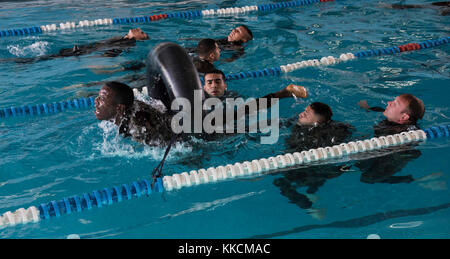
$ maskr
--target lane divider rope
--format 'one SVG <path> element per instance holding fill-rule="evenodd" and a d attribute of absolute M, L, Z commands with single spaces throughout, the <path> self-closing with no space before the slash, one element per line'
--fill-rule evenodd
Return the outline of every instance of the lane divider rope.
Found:
<path fill-rule="evenodd" d="M 0 215 L 0 228 L 10 227 L 20 224 L 33 223 L 54 218 L 58 218 L 64 215 L 91 209 L 95 207 L 102 207 L 123 201 L 150 195 L 154 192 L 172 191 L 187 187 L 218 182 L 241 177 L 248 177 L 276 171 L 282 169 L 303 165 L 307 165 L 313 162 L 330 160 L 354 154 L 417 142 L 438 138 L 449 137 L 450 125 L 433 126 L 429 129 L 404 132 L 397 134 L 350 142 L 337 145 L 274 156 L 257 160 L 238 162 L 234 164 L 189 171 L 162 177 L 158 178 L 153 190 L 151 186 L 151 180 L 136 181 L 131 184 L 126 184 L 82 194 L 36 206 L 32 206 L 26 209 L 20 208 L 13 212 L 9 211 Z"/>
<path fill-rule="evenodd" d="M 344 53 L 337 57 L 330 56 L 317 59 L 306 60 L 288 64 L 277 67 L 268 68 L 260 70 L 235 73 L 226 75 L 226 80 L 235 80 L 249 78 L 254 78 L 279 75 L 308 67 L 314 67 L 334 65 L 359 58 L 372 57 L 387 55 L 393 55 L 399 53 L 411 51 L 417 51 L 423 49 L 425 49 L 447 44 L 450 42 L 450 37 L 446 37 L 433 40 L 428 40 L 418 43 L 413 43 L 392 47 L 385 47 L 387 48 L 365 50 L 354 53 Z"/>
<path fill-rule="evenodd" d="M 225 16 L 254 12 L 265 12 L 283 8 L 290 8 L 303 6 L 321 2 L 331 2 L 335 0 L 298 0 L 294 1 L 265 4 L 240 7 L 234 7 L 217 9 L 199 10 L 188 11 L 168 13 L 146 16 L 142 16 L 127 18 L 105 18 L 93 20 L 83 20 L 76 22 L 62 22 L 58 24 L 53 24 L 17 29 L 8 29 L 0 31 L 0 37 L 19 36 L 24 36 L 36 34 L 40 34 L 46 32 L 58 31 L 70 29 L 98 26 L 137 23 L 145 23 L 162 20 L 170 18 L 193 19 L 193 18 L 217 16 Z"/>
<path fill-rule="evenodd" d="M 78 98 L 65 101 L 32 105 L 26 105 L 19 107 L 4 108 L 0 108 L 0 118 L 4 118 L 26 116 L 38 116 L 54 114 L 70 110 L 76 110 L 89 108 L 94 106 L 95 97 L 91 97 L 87 98 Z"/>

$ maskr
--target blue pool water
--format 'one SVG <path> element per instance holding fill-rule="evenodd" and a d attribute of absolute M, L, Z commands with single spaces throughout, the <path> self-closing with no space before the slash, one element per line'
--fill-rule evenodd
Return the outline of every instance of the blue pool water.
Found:
<path fill-rule="evenodd" d="M 376 233 L 382 238 L 450 238 L 449 160 L 450 138 L 429 141 L 420 145 L 421 156 L 409 162 L 396 176 L 410 175 L 423 181 L 395 184 L 379 183 L 371 184 L 360 182 L 361 172 L 356 169 L 327 180 L 314 195 L 314 208 L 321 217 L 315 217 L 287 200 L 273 183 L 282 173 L 193 187 L 137 199 L 93 210 L 31 224 L 0 229 L 0 238 L 65 238 L 70 234 L 77 234 L 82 238 L 363 238 Z M 221 38 L 238 24 L 246 24 L 253 30 L 254 38 L 247 46 L 245 55 L 232 63 L 218 62 L 216 66 L 226 73 L 263 69 L 331 55 L 337 57 L 342 53 L 395 46 L 450 36 L 450 19 L 431 9 L 394 10 L 386 8 L 377 1 L 348 1 L 343 0 L 267 12 L 186 20 L 171 19 L 135 25 L 149 33 L 151 39 L 115 58 L 100 58 L 93 55 L 50 60 L 27 64 L 0 62 L 0 108 L 67 100 L 91 92 L 98 92 L 100 87 L 84 88 L 75 85 L 96 81 L 117 79 L 127 73 L 122 72 L 111 75 L 93 73 L 89 66 L 111 65 L 130 60 L 143 59 L 156 44 L 166 41 L 176 42 L 187 47 L 198 43 L 185 38 Z M 0 119 L 0 214 L 6 212 L 142 179 L 147 179 L 164 154 L 164 149 L 143 146 L 116 136 L 116 128 L 109 123 L 97 121 L 91 108 L 48 116 Z M 281 76 L 229 81 L 228 88 L 247 96 L 261 96 L 293 83 L 305 86 L 310 94 L 307 100 L 281 100 L 280 105 L 280 119 L 293 118 L 313 101 L 325 102 L 333 108 L 334 119 L 352 124 L 356 129 L 353 138 L 368 138 L 373 136 L 372 126 L 383 118 L 381 114 L 364 112 L 355 103 L 365 98 L 371 105 L 382 106 L 399 94 L 411 93 L 421 98 L 426 106 L 426 113 L 420 124 L 422 128 L 450 123 L 449 90 L 449 44 L 439 47 L 393 55 L 360 59 L 332 66 L 305 68 Z M 3 2 L 0 8 L 0 29 L 20 28 L 64 22 L 114 17 L 131 17 L 177 11 L 210 9 L 270 3 L 266 1 L 134 1 L 25 1 Z M 278 143 L 274 145 L 262 145 L 254 136 L 238 135 L 210 143 L 178 144 L 172 151 L 165 165 L 165 175 L 277 155 L 285 152 L 284 142 L 290 133 L 290 128 L 282 126 Z M 0 38 L 0 58 L 33 57 L 57 52 L 60 48 L 97 41 L 126 33 L 134 25 L 111 25 L 28 36 Z M 299 193 L 306 193 L 306 187 L 298 187 Z M 410 0 L 403 3 L 431 2 Z"/>

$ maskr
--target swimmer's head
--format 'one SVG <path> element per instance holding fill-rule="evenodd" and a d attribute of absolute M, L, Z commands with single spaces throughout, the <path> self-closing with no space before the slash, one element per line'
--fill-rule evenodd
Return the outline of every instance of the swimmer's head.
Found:
<path fill-rule="evenodd" d="M 223 72 L 219 70 L 216 69 L 205 73 L 204 78 L 204 91 L 209 95 L 214 97 L 218 97 L 223 96 L 227 88 L 227 86 L 225 80 L 225 76 Z"/>
<path fill-rule="evenodd" d="M 253 39 L 253 35 L 250 29 L 245 25 L 241 25 L 232 30 L 228 37 L 227 36 L 228 42 L 240 42 L 245 43 Z"/>
<path fill-rule="evenodd" d="M 424 105 L 422 101 L 418 98 L 410 94 L 403 94 L 398 96 L 393 100 L 388 102 L 388 103 L 383 114 L 389 121 L 401 124 L 416 124 L 418 120 L 423 118 L 425 110 L 424 109 Z"/>
<path fill-rule="evenodd" d="M 100 89 L 98 97 L 95 100 L 95 115 L 98 120 L 112 120 L 116 118 L 119 113 L 123 113 L 127 108 L 132 106 L 134 101 L 134 95 L 132 89 L 128 85 L 118 82 L 111 81 L 113 82 L 108 82 Z"/>
<path fill-rule="evenodd" d="M 305 111 L 299 114 L 298 119 L 298 124 L 303 125 L 317 125 L 329 122 L 330 121 L 333 114 L 331 108 L 327 105 L 323 103 L 318 102 L 314 102 L 305 108 Z"/>
<path fill-rule="evenodd" d="M 149 38 L 148 34 L 147 34 L 144 32 L 139 28 L 134 28 L 136 29 L 130 29 L 128 33 L 125 37 L 129 39 L 142 40 L 148 40 Z"/>
<path fill-rule="evenodd" d="M 197 48 L 197 52 L 200 58 L 213 62 L 219 60 L 220 56 L 220 49 L 218 45 L 214 39 L 203 39 L 198 43 Z"/>

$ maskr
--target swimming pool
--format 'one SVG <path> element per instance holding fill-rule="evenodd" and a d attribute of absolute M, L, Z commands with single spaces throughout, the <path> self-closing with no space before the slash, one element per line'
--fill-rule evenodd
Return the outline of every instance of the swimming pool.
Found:
<path fill-rule="evenodd" d="M 450 148 L 450 140 L 444 138 L 419 145 L 421 156 L 409 162 L 396 176 L 411 175 L 416 179 L 433 176 L 419 182 L 395 184 L 360 182 L 361 173 L 357 168 L 327 180 L 314 195 L 318 218 L 288 201 L 274 183 L 283 173 L 187 188 L 146 197 L 38 223 L 0 229 L 0 238 L 63 238 L 74 233 L 83 238 L 363 238 L 376 232 L 381 238 L 449 238 L 449 164 L 445 154 Z M 218 38 L 228 34 L 236 25 L 246 24 L 252 29 L 255 39 L 246 46 L 246 55 L 231 63 L 217 63 L 217 67 L 228 73 L 255 70 L 344 53 L 395 46 L 448 36 L 450 25 L 448 18 L 428 9 L 408 10 L 387 9 L 373 1 L 337 1 L 292 8 L 284 8 L 266 12 L 191 19 L 170 19 L 149 23 L 115 25 L 49 32 L 41 34 L 0 38 L 0 58 L 33 57 L 57 52 L 61 48 L 95 41 L 126 33 L 131 28 L 139 26 L 152 38 L 116 58 L 100 58 L 93 55 L 44 61 L 28 64 L 1 62 L 0 108 L 61 101 L 98 91 L 99 87 L 76 87 L 77 84 L 118 78 L 126 72 L 111 75 L 95 74 L 88 67 L 95 65 L 112 65 L 130 60 L 143 59 L 156 44 L 165 41 L 173 41 L 185 46 L 195 46 L 196 42 L 182 39 L 209 37 Z M 114 125 L 96 120 L 92 108 L 39 117 L 21 117 L 0 119 L 0 213 L 84 193 L 149 177 L 151 171 L 163 157 L 164 149 L 146 147 L 116 136 Z M 352 124 L 357 129 L 352 138 L 370 138 L 373 133 L 372 126 L 383 118 L 379 114 L 363 112 L 355 103 L 366 98 L 370 104 L 382 106 L 399 94 L 408 92 L 420 97 L 426 105 L 425 117 L 420 124 L 422 128 L 449 123 L 450 113 L 447 100 L 449 76 L 449 44 L 424 50 L 356 60 L 331 66 L 305 68 L 279 76 L 233 80 L 227 86 L 245 96 L 260 96 L 273 92 L 290 83 L 305 85 L 311 94 L 307 100 L 281 100 L 280 105 L 280 118 L 293 118 L 312 101 L 325 102 L 333 108 L 334 119 Z M 83 2 L 24 2 L 5 2 L 1 8 L 0 29 L 31 27 L 37 25 L 111 17 L 129 17 L 178 11 L 254 5 L 254 1 L 172 1 L 168 2 L 138 1 Z M 278 145 L 262 145 L 251 135 L 239 135 L 211 143 L 199 141 L 196 145 L 180 144 L 173 149 L 165 166 L 164 174 L 170 174 L 262 158 L 285 153 L 284 142 L 290 133 L 290 128 L 281 127 Z M 305 193 L 305 187 L 298 187 L 299 193 Z"/>

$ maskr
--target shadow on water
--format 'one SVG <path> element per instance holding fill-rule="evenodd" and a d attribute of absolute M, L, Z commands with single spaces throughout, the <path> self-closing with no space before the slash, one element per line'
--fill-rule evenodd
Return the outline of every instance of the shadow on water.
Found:
<path fill-rule="evenodd" d="M 431 207 L 403 210 L 390 211 L 357 218 L 347 220 L 343 221 L 338 221 L 332 222 L 328 224 L 319 224 L 300 226 L 287 230 L 268 234 L 258 235 L 253 236 L 248 238 L 259 239 L 275 238 L 278 237 L 293 234 L 304 232 L 315 229 L 330 228 L 356 228 L 368 226 L 376 223 L 391 219 L 396 218 L 411 216 L 415 216 L 429 214 L 441 210 L 445 209 L 450 208 L 450 203 L 446 203 L 441 205 Z"/>

